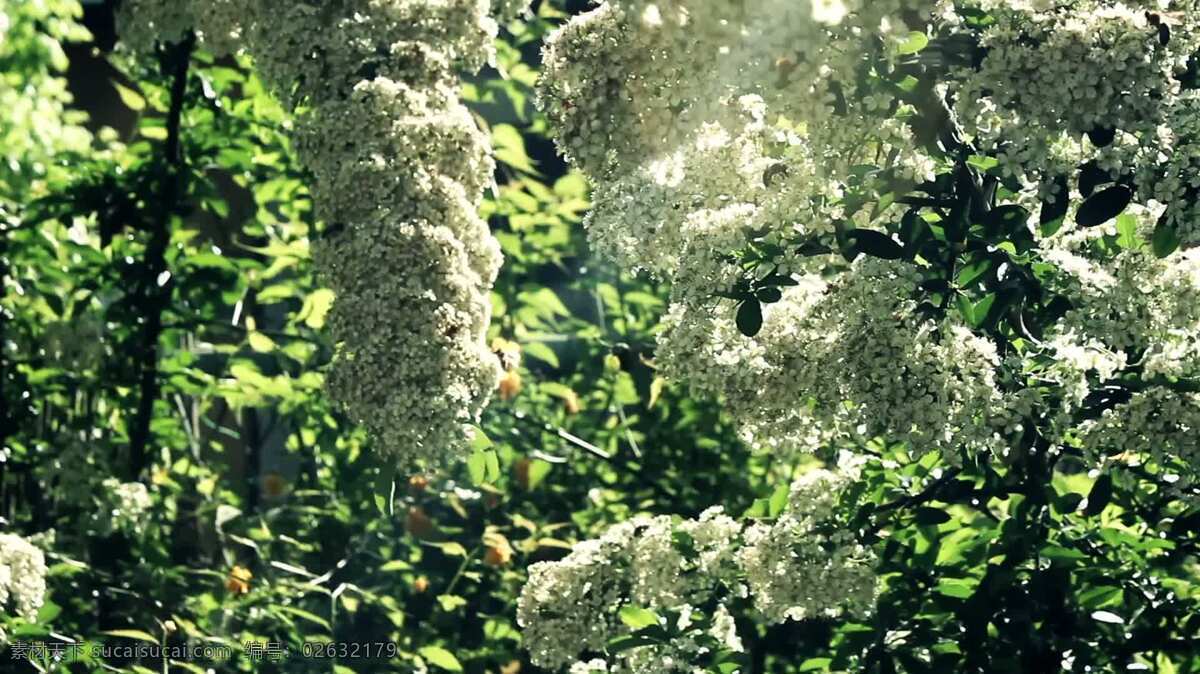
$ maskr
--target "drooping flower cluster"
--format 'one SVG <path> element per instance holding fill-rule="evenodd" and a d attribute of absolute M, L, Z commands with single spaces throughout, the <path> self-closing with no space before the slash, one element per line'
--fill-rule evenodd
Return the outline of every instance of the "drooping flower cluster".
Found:
<path fill-rule="evenodd" d="M 704 659 L 743 652 L 730 607 L 748 598 L 753 608 L 770 623 L 815 616 L 862 615 L 873 609 L 876 587 L 872 555 L 838 524 L 835 507 L 854 471 L 848 467 L 838 473 L 815 468 L 793 484 L 789 505 L 774 523 L 758 523 L 745 527 L 713 507 L 695 521 L 666 517 L 640 517 L 614 526 L 600 538 L 582 542 L 562 561 L 534 564 L 518 604 L 518 618 L 534 664 L 554 670 L 640 674 L 693 671 Z M 630 609 L 649 610 L 657 617 L 662 637 L 654 643 L 608 655 L 610 642 L 646 628 L 623 612 Z"/>
<path fill-rule="evenodd" d="M 484 341 L 490 317 L 489 292 L 501 264 L 500 249 L 476 211 L 494 169 L 489 142 L 457 97 L 457 71 L 475 71 L 490 59 L 497 29 L 486 0 L 347 0 L 335 3 L 278 3 L 271 0 L 194 0 L 185 3 L 139 0 L 124 7 L 135 44 L 175 38 L 194 27 L 200 44 L 221 52 L 243 40 L 261 76 L 298 112 L 296 142 L 299 157 L 313 175 L 316 209 L 326 228 L 313 247 L 319 274 L 338 296 L 329 324 L 340 349 L 328 379 L 328 389 L 356 421 L 365 424 L 381 447 L 406 462 L 421 460 L 434 467 L 461 454 L 473 423 L 497 386 L 501 368 Z M 496 7 L 506 20 L 522 10 L 524 4 L 507 0 Z"/>
<path fill-rule="evenodd" d="M 45 576 L 47 571 L 43 552 L 25 539 L 17 535 L 0 533 L 0 612 L 7 616 L 13 616 L 32 621 L 36 619 L 37 613 L 44 602 L 46 590 Z M 0 628 L 0 643 L 4 643 L 6 639 L 4 631 Z"/>
<path fill-rule="evenodd" d="M 675 0 L 609 0 L 549 37 L 540 97 L 563 151 L 594 183 L 596 206 L 586 222 L 596 250 L 625 266 L 672 281 L 672 300 L 657 357 L 665 372 L 725 401 L 753 445 L 777 450 L 859 442 L 877 436 L 944 453 L 1005 452 L 1036 422 L 1041 437 L 1080 445 L 1138 415 L 1131 401 L 1093 420 L 1091 394 L 1116 378 L 1139 378 L 1149 385 L 1196 376 L 1195 262 L 1162 242 L 1200 243 L 1200 67 L 1200 9 L 1193 0 L 1032 2 L 925 0 L 730 3 Z M 1069 200 L 1059 216 L 1068 226 L 1039 231 L 1031 216 L 1011 236 L 1030 251 L 1001 263 L 956 243 L 939 254 L 901 249 L 896 230 L 936 226 L 946 239 L 947 217 L 982 218 L 998 201 L 1002 198 L 1032 214 Z M 1034 339 L 1000 292 L 1043 278 L 1072 310 Z M 936 198 L 903 201 L 908 192 L 930 193 L 956 174 L 984 184 L 994 182 L 965 214 L 954 215 Z M 1189 412 L 1160 428 L 1166 439 L 1195 429 Z M 1181 411 L 1196 404 L 1170 387 L 1159 393 Z M 982 252 L 1002 241 L 979 229 L 973 245 Z M 1006 320 L 1021 342 L 994 335 Z M 1169 454 L 1187 453 L 1179 440 L 1165 443 Z M 1122 220 L 1119 238 L 1112 220 L 1130 200 Z M 985 273 L 992 292 L 975 294 Z"/>

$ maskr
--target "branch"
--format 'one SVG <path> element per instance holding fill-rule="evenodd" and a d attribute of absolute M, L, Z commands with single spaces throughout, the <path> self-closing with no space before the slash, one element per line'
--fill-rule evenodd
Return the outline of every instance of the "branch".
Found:
<path fill-rule="evenodd" d="M 169 304 L 172 289 L 170 279 L 160 282 L 167 269 L 165 256 L 170 240 L 171 217 L 178 211 L 180 198 L 184 192 L 185 161 L 181 151 L 180 129 L 191 56 L 195 43 L 195 36 L 190 34 L 181 42 L 166 48 L 166 67 L 171 68 L 171 96 L 167 119 L 167 137 L 164 150 L 166 170 L 162 183 L 158 206 L 162 215 L 152 230 L 144 255 L 145 287 L 141 305 L 144 322 L 142 327 L 139 369 L 140 397 L 130 434 L 129 474 L 131 480 L 137 480 L 147 466 L 147 450 L 154 405 L 161 391 L 158 375 L 159 340 L 163 329 L 163 313 Z"/>

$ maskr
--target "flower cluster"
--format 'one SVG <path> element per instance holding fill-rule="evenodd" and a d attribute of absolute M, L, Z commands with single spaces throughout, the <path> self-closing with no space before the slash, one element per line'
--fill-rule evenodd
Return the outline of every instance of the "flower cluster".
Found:
<path fill-rule="evenodd" d="M 672 301 L 659 342 L 658 361 L 667 373 L 725 401 L 751 444 L 775 450 L 852 443 L 881 436 L 947 455 L 1009 450 L 1032 422 L 1048 424 L 1041 436 L 1068 443 L 1095 436 L 1098 422 L 1080 413 L 1090 393 L 1114 378 L 1134 376 L 1150 386 L 1197 375 L 1196 263 L 1187 249 L 1200 241 L 1200 99 L 1194 55 L 1200 48 L 1200 13 L 1194 0 L 1027 2 L 930 0 L 761 2 L 750 8 L 700 0 L 608 0 L 548 38 L 540 97 L 563 152 L 595 185 L 595 209 L 585 221 L 597 250 L 622 266 L 672 281 Z M 929 256 L 887 262 L 844 259 L 847 232 L 857 230 L 888 238 L 909 207 L 895 197 L 957 171 L 965 150 L 975 154 L 1013 202 L 1030 210 L 1070 198 L 1063 222 L 1075 222 L 1079 202 L 1110 186 L 1109 204 L 1129 194 L 1120 253 L 1114 253 L 1114 224 L 1056 235 L 1026 230 L 1041 275 L 1070 308 L 1065 317 L 1003 357 L 970 305 L 960 311 L 942 293 L 930 306 L 931 286 L 972 297 L 955 285 L 961 269 Z M 1148 242 L 1173 236 L 1185 250 L 1159 260 Z M 1104 414 L 1111 427 L 1136 411 L 1132 401 Z M 734 318 L 747 302 L 753 303 L 749 331 Z"/>
<path fill-rule="evenodd" d="M 123 531 L 133 531 L 142 526 L 152 505 L 151 497 L 146 486 L 139 482 L 122 482 L 115 478 L 107 478 L 101 484 L 101 488 L 104 490 L 100 498 L 104 510 L 96 516 L 100 521 L 100 532 Z"/>
<path fill-rule="evenodd" d="M 873 552 L 856 541 L 852 532 L 840 526 L 835 517 L 835 509 L 849 473 L 817 469 L 804 474 L 792 484 L 787 508 L 775 522 L 754 524 L 744 531 L 744 545 L 738 554 L 738 563 L 745 573 L 745 581 L 760 613 L 771 623 L 825 616 L 835 617 L 842 614 L 863 615 L 873 609 L 876 593 L 876 578 L 873 567 Z"/>
<path fill-rule="evenodd" d="M 0 607 L 5 615 L 11 615 L 30 621 L 34 620 L 44 601 L 46 590 L 45 576 L 47 570 L 43 552 L 27 540 L 17 535 L 0 533 Z M 4 632 L 0 628 L 0 644 L 6 639 Z"/>
<path fill-rule="evenodd" d="M 320 275 L 338 296 L 329 324 L 340 349 L 328 379 L 329 390 L 355 420 L 366 425 L 381 447 L 406 462 L 423 461 L 434 467 L 461 454 L 468 441 L 469 429 L 497 386 L 501 368 L 484 341 L 490 318 L 489 292 L 501 264 L 499 246 L 475 211 L 494 173 L 489 141 L 457 97 L 457 70 L 475 71 L 490 59 L 497 29 L 486 0 L 349 0 L 335 4 L 306 0 L 282 5 L 272 0 L 193 0 L 189 3 L 142 0 L 127 5 L 134 41 L 176 39 L 181 29 L 194 28 L 201 44 L 219 50 L 243 38 L 259 73 L 298 112 L 296 142 L 299 157 L 314 177 L 313 194 L 325 230 L 313 247 Z M 506 0 L 496 7 L 506 20 L 523 9 L 523 3 Z"/>
<path fill-rule="evenodd" d="M 627 674 L 690 672 L 705 658 L 743 651 L 730 608 L 748 598 L 755 611 L 774 623 L 813 616 L 862 615 L 873 609 L 876 588 L 872 554 L 839 525 L 835 507 L 854 471 L 848 467 L 835 473 L 818 468 L 805 474 L 793 485 L 789 505 L 775 522 L 744 526 L 713 507 L 694 521 L 668 517 L 641 517 L 616 525 L 598 539 L 580 542 L 563 561 L 534 564 L 518 604 L 518 618 L 534 664 L 551 669 L 569 668 L 571 673 L 604 672 Z M 649 627 L 662 637 L 651 643 L 602 658 L 612 641 Z M 651 611 L 658 627 L 628 620 L 630 608 Z"/>
<path fill-rule="evenodd" d="M 1194 87 L 1184 83 L 1190 59 L 1200 48 L 1199 4 L 1191 0 L 1114 2 L 1101 0 L 1078 0 L 1063 6 L 1053 3 L 1013 3 L 988 0 L 979 6 L 990 13 L 991 23 L 979 33 L 978 52 L 983 55 L 977 67 L 956 68 L 949 79 L 958 119 L 965 133 L 980 149 L 996 154 L 1006 173 L 1032 185 L 1072 172 L 1082 163 L 1091 161 L 1114 176 L 1130 176 L 1141 200 L 1169 206 L 1168 222 L 1187 244 L 1200 242 L 1193 204 L 1196 190 L 1193 162 L 1198 118 Z"/>
<path fill-rule="evenodd" d="M 738 11 L 724 3 L 610 1 L 570 23 L 549 40 L 540 102 L 556 125 L 559 147 L 595 182 L 595 208 L 585 223 L 598 250 L 622 264 L 673 281 L 673 300 L 658 352 L 666 370 L 689 381 L 698 391 L 723 395 L 755 445 L 811 449 L 834 439 L 884 433 L 950 453 L 956 446 L 989 447 L 999 443 L 1006 423 L 992 371 L 996 365 L 995 347 L 953 322 L 938 323 L 916 315 L 910 295 L 920 279 L 899 266 L 856 265 L 840 280 L 823 279 L 834 255 L 803 255 L 787 242 L 804 241 L 826 249 L 845 222 L 861 228 L 899 216 L 898 208 L 863 209 L 852 204 L 857 193 L 873 193 L 894 182 L 913 184 L 933 178 L 936 166 L 903 118 L 900 102 L 889 92 L 861 90 L 862 56 L 883 47 L 885 57 L 895 58 L 909 34 L 904 21 L 927 20 L 936 8 L 922 2 L 771 2 Z M 772 262 L 792 285 L 766 310 L 761 331 L 754 338 L 741 335 L 733 320 L 734 303 L 721 297 L 745 274 L 741 251 L 756 247 L 776 249 Z M 883 164 L 870 175 L 860 174 L 858 166 L 878 161 Z"/>
<path fill-rule="evenodd" d="M 797 286 L 786 289 L 778 303 L 767 306 L 760 335 L 752 339 L 740 334 L 731 316 L 691 303 L 677 303 L 667 316 L 659 357 L 665 373 L 686 378 L 696 390 L 722 395 L 751 444 L 809 452 L 842 438 L 868 439 L 884 435 L 911 442 L 916 447 L 941 450 L 952 461 L 959 446 L 983 452 L 1003 446 L 1008 418 L 993 375 L 999 361 L 994 345 L 951 320 L 940 324 L 921 318 L 911 297 L 916 283 L 911 268 L 899 263 L 862 258 L 848 271 L 828 281 L 812 274 L 800 278 Z"/>

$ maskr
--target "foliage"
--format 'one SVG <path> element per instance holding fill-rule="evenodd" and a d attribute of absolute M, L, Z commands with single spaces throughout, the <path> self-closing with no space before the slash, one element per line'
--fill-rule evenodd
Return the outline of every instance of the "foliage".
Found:
<path fill-rule="evenodd" d="M 713 505 L 737 520 L 734 547 L 819 555 L 840 547 L 874 563 L 878 583 L 868 610 L 798 612 L 752 600 L 808 576 L 754 575 L 754 559 L 731 563 L 713 602 L 686 607 L 623 588 L 594 624 L 611 623 L 618 636 L 571 655 L 601 671 L 624 656 L 649 671 L 670 671 L 665 658 L 688 634 L 701 654 L 681 666 L 714 673 L 1198 671 L 1197 508 L 1188 457 L 1151 448 L 1048 439 L 1037 424 L 1010 434 L 994 453 L 888 436 L 895 411 L 875 397 L 871 431 L 823 444 L 815 454 L 751 450 L 765 435 L 746 434 L 744 392 L 766 389 L 757 371 L 735 360 L 664 378 L 664 331 L 678 328 L 671 306 L 696 288 L 734 339 L 768 339 L 798 285 L 791 258 L 820 258 L 829 273 L 889 264 L 919 266 L 914 307 L 998 344 L 1001 357 L 1028 357 L 1031 378 L 1057 376 L 1042 348 L 1071 307 L 1058 260 L 1039 257 L 1043 241 L 1086 228 L 1085 255 L 1108 261 L 1133 252 L 1176 261 L 1189 252 L 1179 224 L 1135 221 L 1127 181 L 1086 163 L 1064 178 L 1074 199 L 1031 203 L 996 147 L 950 147 L 926 181 L 896 181 L 892 165 L 854 164 L 842 186 L 850 223 L 796 239 L 750 233 L 720 261 L 727 287 L 674 276 L 677 261 L 662 257 L 642 275 L 592 256 L 582 223 L 588 216 L 592 244 L 610 256 L 614 245 L 600 228 L 619 200 L 554 155 L 564 124 L 535 107 L 542 43 L 580 7 L 544 0 L 503 27 L 493 64 L 465 81 L 460 94 L 492 141 L 497 180 L 479 207 L 505 257 L 492 291 L 488 343 L 505 370 L 466 459 L 436 473 L 408 474 L 327 396 L 324 383 L 338 348 L 326 326 L 337 297 L 318 278 L 310 248 L 325 224 L 292 138 L 302 111 L 281 105 L 246 55 L 217 55 L 177 44 L 101 55 L 116 75 L 110 89 L 132 129 L 88 131 L 67 90 L 65 45 L 88 41 L 74 0 L 0 0 L 1 140 L 0 239 L 0 589 L 10 557 L 30 569 L 44 553 L 47 589 L 37 610 L 0 600 L 0 669 L 19 671 L 537 672 L 516 616 L 527 579 L 576 559 L 596 540 L 677 556 L 685 574 L 700 553 L 693 535 Z M 906 32 L 854 72 L 924 115 L 928 82 L 963 43 L 951 35 Z M 1093 420 L 1161 381 L 1119 368 L 1110 376 L 1086 369 L 1078 413 Z M 780 394 L 780 404 L 755 420 L 764 433 L 810 409 L 806 398 Z M 672 249 L 643 233 L 618 243 L 624 263 Z M 842 353 L 850 357 L 899 330 L 865 323 Z M 860 456 L 846 485 L 822 477 L 843 448 Z M 150 655 L 91 647 L 217 647 L 228 652 Z M 666 566 L 630 551 L 617 585 Z M 17 647 L 37 642 L 79 645 L 61 662 Z M 804 177 L 771 167 L 755 181 L 769 190 Z M 840 375 L 813 351 L 764 352 L 819 363 L 822 381 Z M 1126 275 L 1149 289 L 1165 276 L 1150 262 Z M 748 381 L 745 389 L 687 388 L 686 380 Z M 1053 410 L 1072 382 L 1057 380 L 1040 405 Z M 92 5 L 88 25 L 103 28 L 114 8 Z M 980 372 L 964 357 L 954 391 Z M 859 305 L 830 301 L 826 315 L 843 318 Z M 980 8 L 967 23 L 973 31 L 996 18 Z M 737 649 L 713 635 L 719 625 L 736 631 Z M 40 595 L 29 582 L 12 596 Z"/>

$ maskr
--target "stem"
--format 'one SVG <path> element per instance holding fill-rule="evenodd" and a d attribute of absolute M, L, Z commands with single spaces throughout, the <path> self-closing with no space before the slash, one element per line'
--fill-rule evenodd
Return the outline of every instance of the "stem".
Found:
<path fill-rule="evenodd" d="M 181 151 L 180 127 L 185 98 L 190 60 L 196 38 L 189 34 L 183 41 L 167 48 L 167 67 L 172 69 L 171 99 L 167 119 L 167 137 L 164 150 L 166 169 L 158 205 L 163 215 L 152 230 L 144 255 L 146 287 L 142 298 L 143 324 L 139 365 L 140 399 L 130 434 L 129 479 L 137 480 L 147 466 L 148 447 L 154 404 L 161 392 L 157 371 L 160 339 L 163 328 L 163 315 L 171 296 L 171 279 L 163 276 L 167 269 L 165 256 L 170 240 L 171 219 L 178 210 L 185 185 L 185 161 Z"/>

